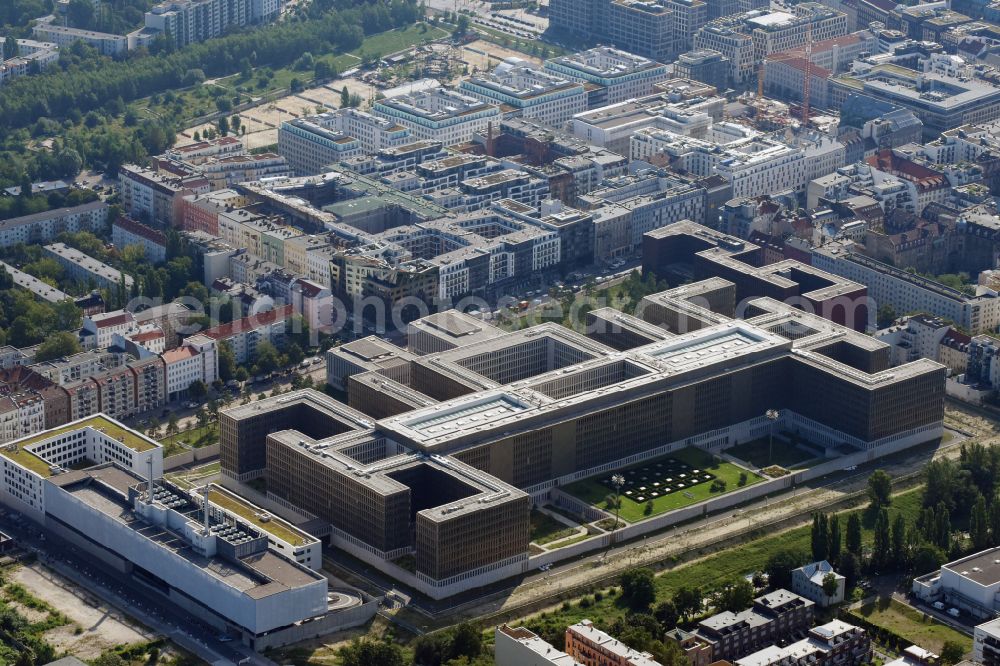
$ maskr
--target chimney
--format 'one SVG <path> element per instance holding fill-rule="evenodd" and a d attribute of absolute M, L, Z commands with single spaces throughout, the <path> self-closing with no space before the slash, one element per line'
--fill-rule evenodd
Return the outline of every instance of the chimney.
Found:
<path fill-rule="evenodd" d="M 209 509 L 209 486 L 207 483 L 203 488 L 203 527 L 204 535 L 208 536 L 210 532 Z"/>
<path fill-rule="evenodd" d="M 148 474 L 148 490 L 147 501 L 152 505 L 154 492 L 153 462 L 151 454 L 147 460 Z"/>

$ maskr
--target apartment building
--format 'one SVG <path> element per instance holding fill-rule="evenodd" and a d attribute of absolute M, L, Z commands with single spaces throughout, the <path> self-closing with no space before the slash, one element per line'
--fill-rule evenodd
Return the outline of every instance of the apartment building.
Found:
<path fill-rule="evenodd" d="M 608 634 L 596 628 L 590 620 L 585 619 L 567 628 L 565 639 L 566 653 L 585 666 L 662 666 L 648 653 L 640 652 L 629 647 Z"/>
<path fill-rule="evenodd" d="M 355 156 L 375 154 L 384 149 L 408 144 L 415 140 L 410 130 L 394 121 L 352 108 L 343 108 L 324 113 L 283 122 L 278 132 L 278 153 L 285 157 L 297 175 L 309 175 L 321 173 L 327 165 Z"/>
<path fill-rule="evenodd" d="M 207 139 L 168 148 L 164 155 L 168 159 L 177 162 L 182 162 L 193 165 L 199 165 L 208 161 L 213 158 L 223 158 L 243 154 L 247 151 L 242 140 L 235 136 L 225 136 L 212 139 Z"/>
<path fill-rule="evenodd" d="M 50 303 L 56 303 L 67 300 L 74 300 L 69 295 L 44 281 L 13 267 L 5 262 L 0 261 L 0 268 L 8 274 L 12 279 L 15 286 L 31 292 L 35 297 Z"/>
<path fill-rule="evenodd" d="M 80 334 L 80 340 L 84 347 L 89 349 L 106 350 L 111 346 L 115 335 L 125 335 L 135 331 L 139 328 L 133 313 L 127 310 L 117 310 L 84 317 Z"/>
<path fill-rule="evenodd" d="M 265 311 L 261 313 L 208 329 L 190 339 L 206 337 L 218 343 L 222 341 L 229 342 L 238 363 L 246 363 L 254 358 L 256 347 L 261 341 L 267 341 L 279 348 L 283 347 L 288 320 L 294 312 L 291 304 Z"/>
<path fill-rule="evenodd" d="M 207 385 L 214 381 L 215 377 L 206 375 L 206 366 L 203 356 L 194 346 L 182 346 L 162 353 L 161 358 L 165 368 L 167 399 L 171 401 L 187 396 L 188 390 L 193 382 L 200 381 Z"/>
<path fill-rule="evenodd" d="M 511 627 L 504 624 L 497 627 L 494 634 L 494 654 L 496 666 L 583 666 L 583 664 L 564 652 L 555 648 L 532 632 L 524 627 Z"/>
<path fill-rule="evenodd" d="M 725 90 L 728 86 L 730 71 L 730 63 L 728 58 L 718 51 L 707 48 L 703 48 L 679 54 L 674 65 L 674 72 L 677 77 L 697 81 L 711 85 L 720 90 Z"/>
<path fill-rule="evenodd" d="M 694 633 L 712 647 L 714 660 L 723 659 L 734 662 L 791 635 L 809 630 L 813 623 L 815 603 L 786 590 L 780 589 L 755 599 L 751 608 L 737 613 L 726 611 L 701 621 Z"/>
<path fill-rule="evenodd" d="M 824 560 L 807 564 L 792 571 L 792 591 L 824 608 L 840 603 L 844 600 L 846 584 L 846 578 L 835 571 L 829 562 Z M 832 576 L 837 583 L 835 591 L 831 594 L 826 593 L 825 584 L 828 576 Z"/>
<path fill-rule="evenodd" d="M 871 641 L 865 630 L 840 620 L 833 620 L 809 630 L 806 638 L 791 643 L 782 647 L 773 645 L 735 661 L 736 666 L 856 666 L 870 662 L 872 655 Z"/>
<path fill-rule="evenodd" d="M 973 660 L 985 666 L 997 666 L 1000 662 L 1000 617 L 978 625 L 974 628 Z"/>
<path fill-rule="evenodd" d="M 134 219 L 165 227 L 179 226 L 181 218 L 181 203 L 183 196 L 207 194 L 210 189 L 209 181 L 199 174 L 185 168 L 172 166 L 170 170 L 159 171 L 135 165 L 123 165 L 119 170 L 119 187 L 123 207 L 126 213 Z"/>
<path fill-rule="evenodd" d="M 501 118 L 501 110 L 498 106 L 449 89 L 439 88 L 375 101 L 373 114 L 393 121 L 407 128 L 415 139 L 429 141 L 438 141 L 447 146 L 468 142 L 474 133 L 487 128 L 490 123 L 498 126 Z"/>
<path fill-rule="evenodd" d="M 278 153 L 264 153 L 233 155 L 224 157 L 215 157 L 207 159 L 198 166 L 198 171 L 209 181 L 209 185 L 212 190 L 222 190 L 243 182 L 261 180 L 271 178 L 282 178 L 294 176 L 293 171 L 285 157 Z"/>
<path fill-rule="evenodd" d="M 219 236 L 219 227 L 218 220 L 219 214 L 229 210 L 241 208 L 248 203 L 246 197 L 235 190 L 226 188 L 200 195 L 194 194 L 186 195 L 181 198 L 180 228 L 189 231 L 200 231 L 212 236 Z"/>
<path fill-rule="evenodd" d="M 65 268 L 68 276 L 85 284 L 89 283 L 101 288 L 114 289 L 124 287 L 126 293 L 130 292 L 134 281 L 132 277 L 77 250 L 62 243 L 54 243 L 43 247 L 47 256 L 55 259 Z"/>
<path fill-rule="evenodd" d="M 34 72 L 40 72 L 59 61 L 59 48 L 57 44 L 29 39 L 16 39 L 18 49 L 16 54 L 0 54 L 0 85 L 14 78 L 28 75 Z"/>
<path fill-rule="evenodd" d="M 107 222 L 109 206 L 104 202 L 99 200 L 69 208 L 62 208 L 0 221 L 0 247 L 9 247 L 19 244 L 34 244 L 54 240 L 60 233 L 75 233 L 80 231 L 101 232 Z"/>
<path fill-rule="evenodd" d="M 888 304 L 897 312 L 924 312 L 947 319 L 974 334 L 995 330 L 1000 324 L 1000 299 L 995 292 L 986 288 L 977 288 L 977 296 L 971 296 L 937 282 L 873 259 L 854 251 L 850 243 L 832 243 L 812 249 L 811 264 L 820 269 L 866 285 L 870 297 L 881 306 Z"/>
<path fill-rule="evenodd" d="M 221 36 L 231 29 L 258 23 L 268 22 L 277 18 L 284 4 L 284 0 L 167 0 L 155 6 L 145 14 L 145 29 L 166 35 L 178 48 Z"/>
<path fill-rule="evenodd" d="M 128 50 L 128 38 L 124 36 L 74 28 L 59 25 L 53 22 L 39 21 L 32 28 L 33 35 L 40 41 L 56 44 L 60 48 L 70 47 L 75 42 L 80 41 L 94 48 L 103 55 L 115 57 L 123 55 Z"/>
<path fill-rule="evenodd" d="M 166 258 L 166 247 L 167 243 L 166 236 L 162 231 L 141 223 L 125 215 L 120 215 L 112 224 L 112 242 L 118 249 L 123 249 L 129 246 L 138 246 L 143 249 L 146 260 L 153 264 L 165 262 Z"/>

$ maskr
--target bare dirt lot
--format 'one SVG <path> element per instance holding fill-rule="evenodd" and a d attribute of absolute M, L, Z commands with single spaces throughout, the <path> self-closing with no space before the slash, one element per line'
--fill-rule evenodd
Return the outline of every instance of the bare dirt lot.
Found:
<path fill-rule="evenodd" d="M 81 659 L 92 659 L 100 655 L 103 650 L 117 646 L 153 640 L 157 634 L 123 616 L 115 610 L 110 608 L 84 590 L 39 563 L 33 563 L 16 569 L 11 576 L 11 580 L 24 586 L 32 595 L 46 602 L 66 615 L 72 623 L 48 631 L 43 636 L 59 651 L 66 651 Z"/>
<path fill-rule="evenodd" d="M 478 40 L 465 45 L 462 50 L 462 60 L 471 67 L 475 66 L 478 70 L 491 70 L 503 60 L 509 57 L 514 57 L 522 59 L 539 66 L 543 60 L 524 53 L 483 40 Z"/>
<path fill-rule="evenodd" d="M 312 88 L 271 101 L 239 113 L 242 125 L 246 127 L 246 134 L 241 137 L 248 150 L 277 144 L 278 129 L 282 123 L 299 117 L 311 115 L 324 108 L 331 109 L 340 107 L 341 91 L 346 86 L 350 94 L 357 94 L 363 99 L 362 108 L 366 109 L 373 90 L 371 86 L 355 79 L 350 78 L 335 80 L 325 85 Z M 195 130 L 202 134 L 214 124 L 208 123 L 186 128 L 178 136 L 178 143 L 191 143 Z"/>

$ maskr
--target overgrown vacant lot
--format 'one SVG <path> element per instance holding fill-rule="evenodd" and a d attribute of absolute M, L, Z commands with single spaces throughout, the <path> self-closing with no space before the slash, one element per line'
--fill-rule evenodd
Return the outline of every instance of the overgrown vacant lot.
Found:
<path fill-rule="evenodd" d="M 953 641 L 962 645 L 967 652 L 972 649 L 972 639 L 965 635 L 912 608 L 889 597 L 884 597 L 860 607 L 852 612 L 874 624 L 892 632 L 913 643 L 940 655 L 945 641 Z"/>

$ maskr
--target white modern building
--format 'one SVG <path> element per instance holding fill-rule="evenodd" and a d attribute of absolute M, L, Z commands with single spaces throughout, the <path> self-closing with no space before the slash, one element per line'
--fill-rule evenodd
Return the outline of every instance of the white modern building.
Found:
<path fill-rule="evenodd" d="M 939 571 L 914 579 L 912 590 L 915 595 L 927 603 L 939 602 L 979 618 L 993 618 L 1000 609 L 1000 546 L 976 553 L 943 565 Z"/>
<path fill-rule="evenodd" d="M 501 117 L 501 110 L 498 106 L 449 89 L 439 88 L 376 101 L 372 111 L 377 115 L 389 119 L 408 128 L 415 139 L 430 141 L 438 141 L 447 146 L 470 141 L 476 131 L 486 129 L 490 123 L 498 127 Z"/>
<path fill-rule="evenodd" d="M 667 66 L 654 60 L 606 46 L 601 46 L 592 49 L 547 60 L 544 65 L 545 69 L 565 78 L 590 84 L 590 88 L 599 87 L 596 91 L 588 91 L 588 108 L 617 103 L 653 94 L 655 84 L 667 79 L 669 75 Z"/>
<path fill-rule="evenodd" d="M 649 128 L 638 130 L 631 138 L 631 158 L 658 164 L 674 164 L 697 176 L 719 175 L 731 184 L 733 198 L 787 191 L 804 191 L 808 180 L 802 151 L 761 135 L 755 131 L 728 123 L 717 123 L 710 128 L 703 139 L 682 136 L 668 131 Z"/>
<path fill-rule="evenodd" d="M 62 426 L 11 442 L 0 449 L 0 498 L 6 506 L 13 508 L 40 522 L 44 519 L 49 488 L 47 481 L 72 467 L 87 462 L 95 464 L 114 463 L 146 478 L 151 472 L 157 478 L 163 476 L 162 449 L 160 444 L 102 414 L 98 414 Z"/>
<path fill-rule="evenodd" d="M 488 103 L 501 105 L 505 116 L 530 118 L 551 126 L 560 126 L 575 114 L 588 109 L 587 93 L 583 82 L 568 79 L 545 70 L 536 69 L 520 59 L 511 58 L 497 66 L 493 72 L 473 75 L 460 83 L 460 92 Z"/>
<path fill-rule="evenodd" d="M 349 157 L 365 154 L 374 154 L 385 148 L 403 145 L 414 140 L 409 129 L 392 120 L 351 108 L 343 108 L 324 113 L 283 122 L 278 132 L 278 153 L 286 158 L 292 169 L 299 175 L 309 175 L 321 173 L 324 167 Z"/>

